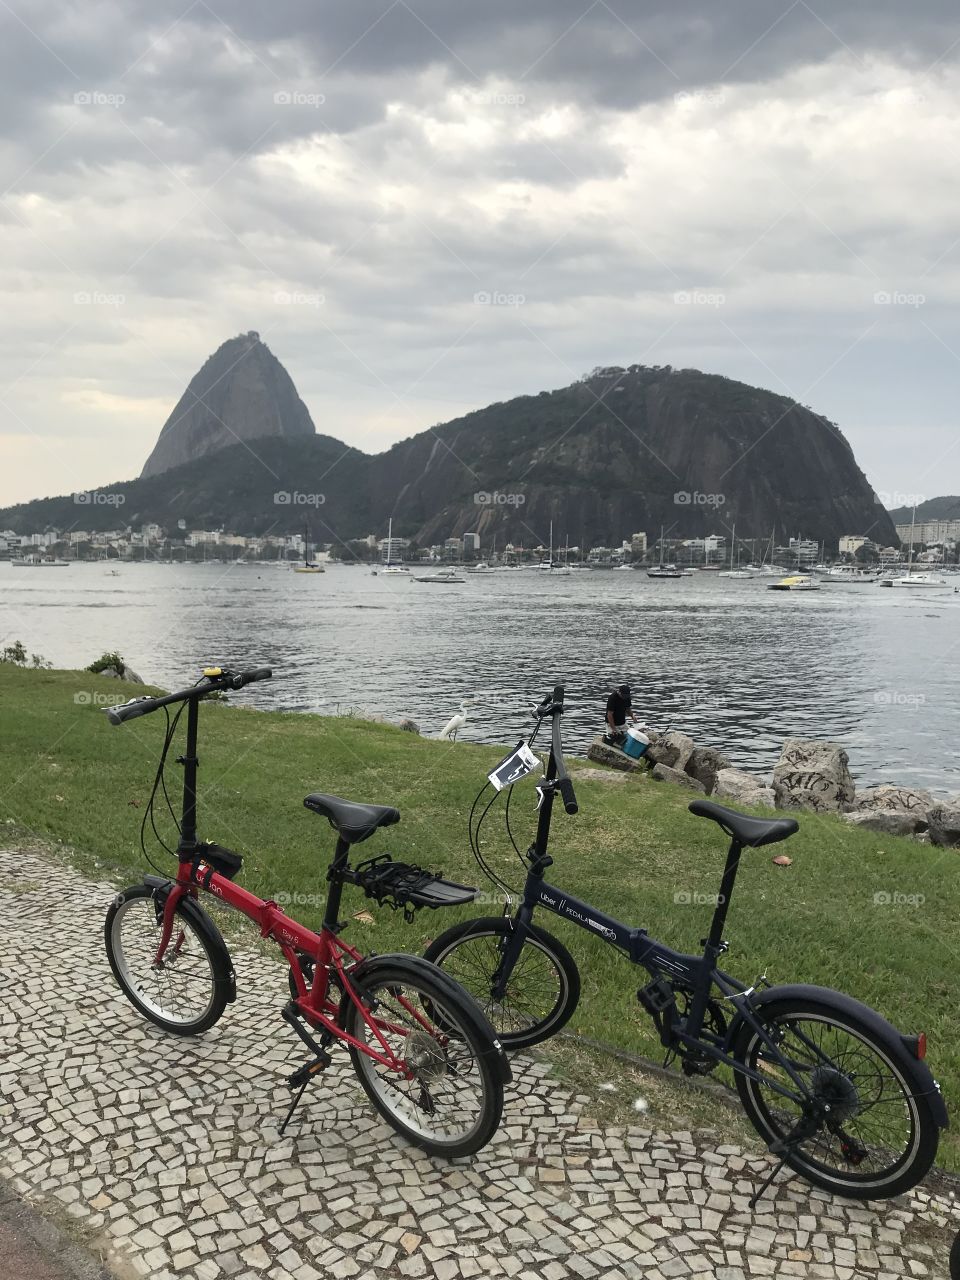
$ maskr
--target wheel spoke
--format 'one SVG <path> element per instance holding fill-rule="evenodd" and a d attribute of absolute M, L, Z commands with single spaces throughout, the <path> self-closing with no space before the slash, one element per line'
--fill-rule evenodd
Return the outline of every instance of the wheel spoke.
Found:
<path fill-rule="evenodd" d="M 913 1150 L 916 1133 L 914 1113 L 904 1084 L 880 1048 L 854 1029 L 824 1016 L 796 1014 L 777 1017 L 764 1027 L 777 1041 L 777 1053 L 754 1037 L 751 1065 L 762 1077 L 747 1086 L 756 1098 L 764 1124 L 778 1139 L 788 1136 L 807 1113 L 819 1116 L 818 1130 L 795 1145 L 792 1164 L 808 1164 L 819 1173 L 833 1173 L 846 1183 L 872 1181 L 894 1172 Z M 765 1074 L 783 1082 L 785 1061 L 797 1075 L 810 1095 L 809 1100 L 786 1098 L 775 1092 L 763 1078 Z"/>
<path fill-rule="evenodd" d="M 214 978 L 210 957 L 189 920 L 184 921 L 169 945 L 160 966 L 154 962 L 162 931 L 162 920 L 158 921 L 153 898 L 129 896 L 117 908 L 111 927 L 111 948 L 123 984 L 148 1014 L 173 1024 L 187 1026 L 203 1020 L 212 1006 L 214 998 Z"/>
<path fill-rule="evenodd" d="M 360 1050 L 354 1051 L 354 1063 L 369 1091 L 383 1111 L 422 1138 L 441 1145 L 454 1145 L 476 1132 L 486 1114 L 485 1084 L 471 1041 L 460 1022 L 458 1014 L 431 989 L 419 987 L 417 981 L 406 978 L 398 982 L 393 976 L 373 986 L 363 983 L 363 1001 L 402 1070 L 390 1069 Z M 356 1009 L 351 1015 L 351 1034 L 375 1051 L 383 1052 L 376 1035 Z"/>

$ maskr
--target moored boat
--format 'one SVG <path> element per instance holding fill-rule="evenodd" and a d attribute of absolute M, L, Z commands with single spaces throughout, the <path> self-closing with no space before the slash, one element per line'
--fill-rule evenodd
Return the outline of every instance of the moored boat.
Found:
<path fill-rule="evenodd" d="M 819 590 L 819 584 L 807 575 L 797 574 L 791 574 L 776 583 L 770 583 L 766 589 L 778 591 L 812 591 Z"/>
<path fill-rule="evenodd" d="M 423 576 L 414 576 L 413 580 L 420 583 L 429 584 L 461 584 L 465 582 L 465 578 L 458 575 L 455 570 L 449 569 L 445 569 Z"/>
<path fill-rule="evenodd" d="M 890 579 L 889 583 L 890 587 L 905 589 L 950 589 L 951 584 L 943 577 L 937 573 L 917 571 Z"/>

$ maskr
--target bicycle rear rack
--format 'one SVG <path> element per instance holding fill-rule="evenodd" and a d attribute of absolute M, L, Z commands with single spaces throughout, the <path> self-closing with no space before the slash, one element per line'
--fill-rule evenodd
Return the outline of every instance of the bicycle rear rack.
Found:
<path fill-rule="evenodd" d="M 475 888 L 437 876 L 417 865 L 394 861 L 390 854 L 382 854 L 358 864 L 355 868 L 346 867 L 337 873 L 345 881 L 362 888 L 366 896 L 396 910 L 403 910 L 408 919 L 420 908 L 436 909 L 442 907 L 465 905 L 475 900 L 479 891 Z"/>

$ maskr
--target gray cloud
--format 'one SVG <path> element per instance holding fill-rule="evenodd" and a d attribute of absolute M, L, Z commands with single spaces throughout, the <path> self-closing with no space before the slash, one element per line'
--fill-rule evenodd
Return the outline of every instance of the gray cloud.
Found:
<path fill-rule="evenodd" d="M 780 4 L 622 3 L 358 4 L 112 4 L 77 7 L 18 0 L 21 22 L 0 6 L 2 144 L 4 273 L 0 280 L 0 438 L 19 497 L 70 486 L 48 475 L 102 481 L 105 442 L 108 475 L 134 474 L 191 373 L 227 335 L 257 327 L 293 374 L 319 428 L 371 449 L 487 401 L 567 382 L 598 362 L 692 364 L 786 391 L 839 419 L 880 488 L 893 489 L 905 424 L 949 449 L 960 336 L 953 171 L 959 152 L 953 13 L 944 5 Z M 881 291 L 924 296 L 923 305 L 875 303 Z M 678 292 L 724 298 L 722 303 L 675 301 Z M 930 446 L 910 463 L 919 473 L 932 457 Z M 58 442 L 38 463 L 34 442 Z"/>

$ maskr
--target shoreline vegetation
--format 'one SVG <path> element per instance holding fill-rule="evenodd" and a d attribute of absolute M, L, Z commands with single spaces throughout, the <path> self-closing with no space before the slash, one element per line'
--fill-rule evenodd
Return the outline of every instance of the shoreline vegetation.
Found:
<path fill-rule="evenodd" d="M 230 703 L 203 704 L 200 792 L 201 834 L 244 854 L 241 882 L 260 895 L 274 898 L 309 926 L 320 924 L 332 832 L 301 804 L 312 789 L 400 808 L 402 823 L 364 844 L 362 857 L 387 852 L 481 888 L 482 902 L 461 912 L 420 912 L 413 924 L 357 894 L 346 901 L 347 932 L 366 949 L 422 952 L 428 941 L 457 918 L 497 911 L 497 899 L 473 862 L 466 825 L 474 798 L 506 747 L 426 739 L 389 724 L 295 712 L 256 711 L 241 693 Z M 879 1010 L 905 1033 L 927 1032 L 930 1064 L 951 1109 L 960 1095 L 960 1010 L 955 995 L 960 952 L 960 850 L 939 848 L 851 824 L 832 814 L 797 813 L 801 831 L 773 853 L 789 852 L 790 867 L 773 865 L 769 849 L 746 853 L 727 927 L 730 971 L 748 981 L 765 972 L 771 982 L 805 982 L 840 988 Z M 55 846 L 83 873 L 125 884 L 151 870 L 139 848 L 139 830 L 162 740 L 163 716 L 139 719 L 118 729 L 109 724 L 101 708 L 142 690 L 90 672 L 24 668 L 0 662 L 0 825 L 8 844 L 31 839 Z M 694 950 L 708 926 L 725 854 L 725 842 L 715 825 L 688 813 L 689 791 L 644 777 L 630 778 L 571 759 L 581 813 L 553 823 L 554 882 L 683 949 Z M 552 916 L 540 922 L 569 946 L 583 974 L 583 993 L 570 1032 L 658 1062 L 663 1054 L 634 998 L 640 976 L 607 946 Z M 512 886 L 522 884 L 522 871 L 495 805 L 483 827 L 484 855 Z M 536 815 L 533 785 L 519 785 L 511 806 L 511 823 L 521 849 L 532 839 Z M 938 1166 L 960 1171 L 960 1136 L 953 1128 L 942 1135 Z M 148 843 L 153 861 L 166 873 L 174 869 L 170 855 Z M 167 772 L 172 799 L 180 778 L 175 764 Z M 171 821 L 160 829 L 171 846 L 177 834 Z M 677 1083 L 678 1106 L 695 1096 Z M 609 1058 L 609 1078 L 616 1081 L 622 1070 Z M 569 1041 L 561 1041 L 556 1058 L 569 1056 Z"/>

